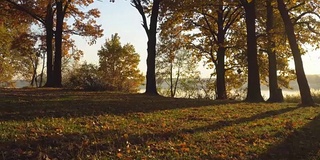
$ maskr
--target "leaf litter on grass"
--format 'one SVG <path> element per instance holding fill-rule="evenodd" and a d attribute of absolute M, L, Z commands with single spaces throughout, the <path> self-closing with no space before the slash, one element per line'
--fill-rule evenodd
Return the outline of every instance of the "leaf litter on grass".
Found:
<path fill-rule="evenodd" d="M 51 159 L 181 159 L 264 159 L 281 157 L 287 159 L 274 150 L 280 147 L 284 153 L 294 153 L 299 156 L 305 155 L 307 160 L 320 158 L 317 148 L 320 141 L 317 137 L 312 141 L 305 137 L 317 135 L 320 131 L 313 128 L 318 125 L 320 109 L 315 107 L 297 108 L 295 104 L 284 103 L 280 104 L 229 102 L 231 101 L 220 102 L 205 100 L 175 99 L 160 97 L 150 97 L 145 95 L 102 92 L 91 92 L 59 90 L 47 91 L 43 89 L 39 90 L 13 90 L 0 96 L 11 96 L 11 108 L 0 107 L 1 127 L 1 140 L 0 148 L 2 156 L 6 159 L 31 159 L 41 156 L 46 156 Z M 287 139 L 293 137 L 298 142 L 297 147 L 282 147 L 292 143 Z M 307 147 L 311 152 L 302 151 L 298 149 L 307 144 L 312 147 Z M 25 101 L 19 101 L 20 97 L 16 97 L 16 95 L 22 96 Z M 11 116 L 14 112 L 18 117 Z M 25 107 L 19 107 L 22 103 Z"/>

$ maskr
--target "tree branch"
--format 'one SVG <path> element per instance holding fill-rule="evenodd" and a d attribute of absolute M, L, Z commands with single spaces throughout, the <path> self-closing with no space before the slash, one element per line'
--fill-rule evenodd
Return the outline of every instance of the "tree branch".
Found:
<path fill-rule="evenodd" d="M 33 18 L 37 20 L 44 25 L 45 25 L 45 20 L 38 15 L 30 11 L 24 7 L 23 7 L 20 5 L 10 0 L 4 0 L 7 2 L 11 4 L 17 9 L 28 14 L 29 15 Z"/>
<path fill-rule="evenodd" d="M 141 1 L 142 0 L 132 0 L 132 6 L 136 8 L 142 17 L 143 23 L 142 21 L 142 25 L 146 32 L 149 37 L 149 29 L 147 25 L 147 20 L 142 6 Z"/>

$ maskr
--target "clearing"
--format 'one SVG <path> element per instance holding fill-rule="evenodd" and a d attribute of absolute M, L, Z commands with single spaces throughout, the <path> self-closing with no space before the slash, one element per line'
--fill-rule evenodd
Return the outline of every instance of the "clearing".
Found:
<path fill-rule="evenodd" d="M 8 160 L 15 159 L 115 159 L 223 159 L 235 159 L 239 160 L 252 159 L 320 159 L 320 107 L 297 107 L 297 104 L 289 103 L 249 103 L 230 101 L 223 101 L 178 99 L 159 97 L 152 97 L 141 94 L 130 94 L 106 92 L 92 92 L 55 89 L 1 89 L 0 94 L 0 159 Z"/>

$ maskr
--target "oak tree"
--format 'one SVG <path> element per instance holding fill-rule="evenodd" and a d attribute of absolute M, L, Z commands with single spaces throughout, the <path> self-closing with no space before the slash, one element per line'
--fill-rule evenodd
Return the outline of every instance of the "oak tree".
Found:
<path fill-rule="evenodd" d="M 303 64 L 299 47 L 296 37 L 294 28 L 294 24 L 293 24 L 289 15 L 289 13 L 283 0 L 277 0 L 278 5 L 278 9 L 280 13 L 284 23 L 285 29 L 292 52 L 292 53 L 294 60 L 295 68 L 300 92 L 301 100 L 301 104 L 306 106 L 313 105 L 315 104 L 311 95 L 310 88 L 307 81 L 305 73 L 303 68 Z"/>
<path fill-rule="evenodd" d="M 131 0 L 133 6 L 137 9 L 140 14 L 142 18 L 142 25 L 146 33 L 148 38 L 147 47 L 147 63 L 146 84 L 146 89 L 145 93 L 151 95 L 158 95 L 156 84 L 155 63 L 156 55 L 157 33 L 158 15 L 159 17 L 160 4 L 163 0 L 155 0 L 151 1 L 143 0 Z M 148 14 L 150 14 L 149 26 L 148 28 L 148 23 L 146 14 L 150 13 Z"/>

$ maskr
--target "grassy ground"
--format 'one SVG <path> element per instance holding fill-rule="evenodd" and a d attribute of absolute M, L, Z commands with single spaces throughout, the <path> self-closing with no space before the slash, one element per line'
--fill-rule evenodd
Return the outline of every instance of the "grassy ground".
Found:
<path fill-rule="evenodd" d="M 241 102 L 200 100 L 177 99 L 158 97 L 151 97 L 139 94 L 128 94 L 101 92 L 92 92 L 40 89 L 41 90 L 25 89 L 21 90 L 0 90 L 0 159 L 62 159 L 182 159 L 238 159 L 320 159 L 320 107 L 299 107 L 294 103 L 273 104 L 257 103 L 250 104 Z"/>

